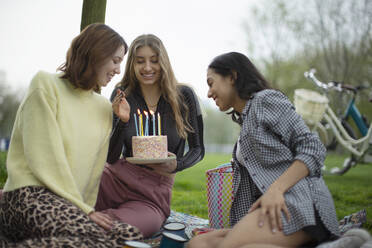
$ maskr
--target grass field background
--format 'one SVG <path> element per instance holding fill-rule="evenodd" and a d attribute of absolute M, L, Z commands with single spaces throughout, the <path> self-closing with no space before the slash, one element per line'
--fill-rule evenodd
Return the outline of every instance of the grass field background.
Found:
<path fill-rule="evenodd" d="M 372 235 L 372 164 L 359 164 L 342 176 L 330 175 L 324 175 L 324 178 L 333 196 L 335 202 L 338 220 L 345 216 L 363 209 L 367 211 L 367 222 L 364 226 Z M 196 165 L 177 174 L 173 191 L 172 208 L 174 210 L 208 219 L 208 215 L 206 193 L 206 178 L 205 174 L 206 170 L 213 168 L 219 165 L 230 161 L 231 155 L 227 154 L 206 154 L 205 158 Z M 6 156 L 6 152 L 0 152 L 0 188 L 2 188 L 6 178 L 5 162 Z M 338 154 L 328 154 L 325 163 L 327 167 L 342 164 L 344 157 Z"/>

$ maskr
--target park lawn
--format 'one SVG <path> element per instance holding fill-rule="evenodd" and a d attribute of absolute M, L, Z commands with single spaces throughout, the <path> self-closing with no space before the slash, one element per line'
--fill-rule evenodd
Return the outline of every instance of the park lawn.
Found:
<path fill-rule="evenodd" d="M 372 235 L 372 164 L 359 164 L 342 176 L 330 175 L 324 175 L 324 178 L 333 196 L 335 202 L 338 219 L 342 219 L 345 216 L 363 209 L 367 211 L 367 222 L 364 226 Z M 172 205 L 172 210 L 186 213 L 204 218 L 208 218 L 207 202 L 206 195 L 206 182 L 205 171 L 209 169 L 214 168 L 219 165 L 230 161 L 232 155 L 224 154 L 206 154 L 205 158 L 196 165 L 191 168 L 181 172 L 177 173 L 173 192 Z M 0 188 L 2 188 L 6 178 L 5 166 L 6 152 L 0 152 Z M 325 163 L 328 166 L 342 164 L 344 157 L 337 154 L 328 154 Z"/>

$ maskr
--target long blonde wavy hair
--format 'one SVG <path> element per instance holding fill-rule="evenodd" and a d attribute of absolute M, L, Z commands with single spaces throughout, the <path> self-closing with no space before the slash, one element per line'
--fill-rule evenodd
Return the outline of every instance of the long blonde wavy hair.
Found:
<path fill-rule="evenodd" d="M 161 40 L 153 34 L 145 34 L 137 37 L 130 46 L 124 75 L 122 80 L 118 84 L 118 86 L 123 86 L 125 90 L 125 94 L 127 95 L 136 88 L 139 82 L 135 74 L 134 66 L 135 62 L 136 54 L 139 48 L 146 46 L 150 47 L 158 56 L 159 64 L 161 68 L 161 74 L 159 82 L 161 93 L 164 99 L 170 104 L 173 111 L 174 118 L 176 122 L 177 132 L 180 137 L 186 139 L 188 131 L 192 132 L 193 130 L 187 119 L 189 112 L 188 107 L 183 103 L 181 94 L 179 91 L 179 84 L 176 79 L 166 50 Z M 186 110 L 186 117 L 184 122 L 181 113 L 181 107 Z"/>

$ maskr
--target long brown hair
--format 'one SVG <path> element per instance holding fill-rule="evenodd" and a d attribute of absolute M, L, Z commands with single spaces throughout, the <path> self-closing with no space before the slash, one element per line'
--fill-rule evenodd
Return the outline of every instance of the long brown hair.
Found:
<path fill-rule="evenodd" d="M 161 40 L 153 34 L 145 34 L 137 37 L 132 43 L 129 48 L 128 57 L 123 78 L 118 85 L 123 86 L 127 95 L 136 88 L 139 82 L 135 75 L 134 66 L 137 50 L 142 47 L 147 46 L 151 48 L 158 56 L 159 62 L 161 69 L 161 76 L 159 82 L 159 86 L 163 97 L 171 106 L 176 123 L 177 131 L 180 137 L 186 139 L 188 131 L 192 132 L 193 130 L 187 119 L 189 113 L 188 108 L 181 99 L 181 94 L 179 91 L 180 85 L 176 79 L 166 50 Z M 186 117 L 184 122 L 181 113 L 181 107 L 186 110 Z"/>
<path fill-rule="evenodd" d="M 99 23 L 95 23 L 87 26 L 78 36 L 74 38 L 69 49 L 68 49 L 66 57 L 66 62 L 56 69 L 65 73 L 61 77 L 69 80 L 75 87 L 87 90 L 93 90 L 100 93 L 101 89 L 97 82 L 97 67 L 109 57 L 113 55 L 120 46 L 124 46 L 125 52 L 126 54 L 128 47 L 124 39 L 115 31 L 107 25 Z"/>

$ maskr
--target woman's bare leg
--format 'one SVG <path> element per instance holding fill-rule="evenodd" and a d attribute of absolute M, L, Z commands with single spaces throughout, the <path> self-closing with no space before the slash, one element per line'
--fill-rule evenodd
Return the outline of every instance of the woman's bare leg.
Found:
<path fill-rule="evenodd" d="M 252 244 L 248 245 L 245 245 L 238 248 L 285 248 L 285 247 L 273 245 L 267 244 Z"/>
<path fill-rule="evenodd" d="M 232 229 L 219 229 L 221 230 L 217 230 L 202 234 L 198 235 L 191 239 L 188 243 L 187 248 L 200 248 L 217 247 L 220 242 L 225 238 L 227 234 Z"/>
<path fill-rule="evenodd" d="M 284 235 L 283 231 L 278 231 L 275 233 L 273 233 L 270 226 L 268 217 L 265 218 L 264 222 L 264 226 L 260 227 L 258 226 L 258 222 L 259 208 L 251 213 L 246 215 L 242 220 L 237 223 L 234 227 L 215 247 L 222 248 L 228 247 L 231 248 L 252 247 L 249 245 L 257 244 L 255 247 L 259 244 L 268 246 L 261 246 L 264 247 L 271 247 L 275 246 L 284 247 L 298 247 L 312 239 L 303 231 L 299 231 L 290 235 Z"/>

